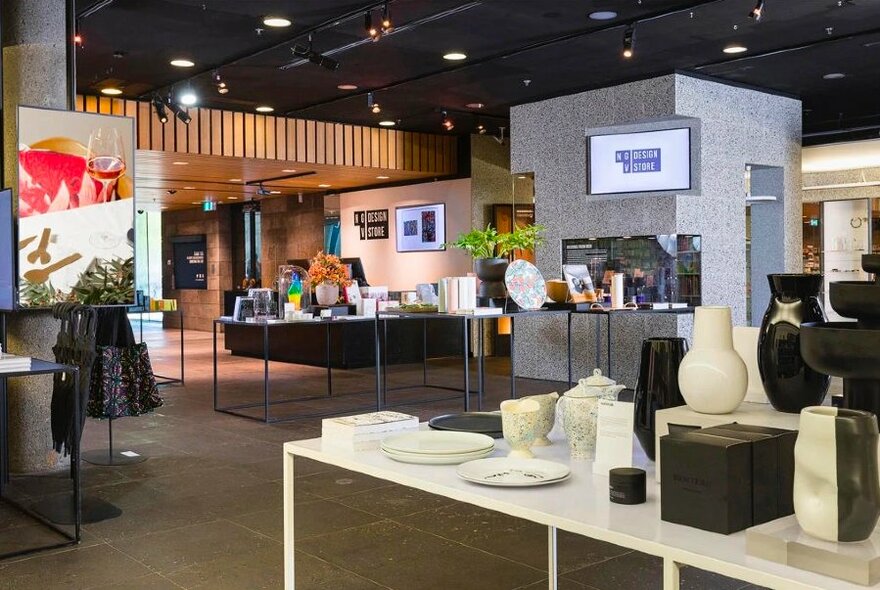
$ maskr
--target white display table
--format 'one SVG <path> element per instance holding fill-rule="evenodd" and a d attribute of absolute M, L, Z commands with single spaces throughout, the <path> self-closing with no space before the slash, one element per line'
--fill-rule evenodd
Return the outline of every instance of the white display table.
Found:
<path fill-rule="evenodd" d="M 785 413 L 777 411 L 769 404 L 762 403 L 744 402 L 735 412 L 728 414 L 704 414 L 695 412 L 687 406 L 682 406 L 656 411 L 655 416 L 656 481 L 660 482 L 660 464 L 661 460 L 660 447 L 660 438 L 670 433 L 670 424 L 674 426 L 704 428 L 724 424 L 737 423 L 746 425 L 767 427 L 791 430 L 798 430 L 800 414 Z"/>
<path fill-rule="evenodd" d="M 537 457 L 571 464 L 573 473 L 569 480 L 555 485 L 531 488 L 497 488 L 481 486 L 461 480 L 456 474 L 456 466 L 427 466 L 398 463 L 381 455 L 379 451 L 349 451 L 323 444 L 321 438 L 284 443 L 284 502 L 285 590 L 294 590 L 294 457 L 299 456 L 528 520 L 548 527 L 550 588 L 556 589 L 556 530 L 560 529 L 660 557 L 663 561 L 663 586 L 665 590 L 679 590 L 679 567 L 687 565 L 739 579 L 751 583 L 783 590 L 853 590 L 864 587 L 749 556 L 746 552 L 746 533 L 742 532 L 727 536 L 660 521 L 659 485 L 652 479 L 653 468 L 642 455 L 635 461 L 648 469 L 647 504 L 632 506 L 609 503 L 608 478 L 593 475 L 591 462 L 570 462 L 567 444 L 556 442 L 552 447 L 534 449 Z M 503 440 L 498 440 L 495 456 L 504 456 L 508 447 Z"/>

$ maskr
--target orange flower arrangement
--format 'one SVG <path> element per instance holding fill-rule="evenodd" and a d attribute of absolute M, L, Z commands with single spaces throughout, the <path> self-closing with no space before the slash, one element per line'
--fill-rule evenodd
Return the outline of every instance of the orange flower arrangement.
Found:
<path fill-rule="evenodd" d="M 322 283 L 329 283 L 338 285 L 343 288 L 351 283 L 347 276 L 347 270 L 346 266 L 337 256 L 325 253 L 321 251 L 310 261 L 309 274 L 313 285 L 319 285 Z"/>

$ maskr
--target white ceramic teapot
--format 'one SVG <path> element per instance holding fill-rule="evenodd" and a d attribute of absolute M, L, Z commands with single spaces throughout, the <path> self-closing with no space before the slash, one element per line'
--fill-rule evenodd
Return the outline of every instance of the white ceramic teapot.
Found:
<path fill-rule="evenodd" d="M 621 390 L 625 389 L 625 385 L 619 385 L 613 380 L 602 375 L 601 369 L 595 369 L 591 377 L 579 380 L 578 385 L 566 392 L 559 400 L 557 404 L 557 421 L 561 423 L 569 443 L 572 458 L 592 460 L 595 456 L 598 405 L 599 399 L 614 399 Z"/>

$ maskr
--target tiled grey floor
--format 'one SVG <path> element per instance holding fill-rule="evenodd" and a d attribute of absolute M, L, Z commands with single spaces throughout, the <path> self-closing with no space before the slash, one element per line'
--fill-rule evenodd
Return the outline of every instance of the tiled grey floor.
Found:
<path fill-rule="evenodd" d="M 282 442 L 320 436 L 320 420 L 314 419 L 270 425 L 213 412 L 211 396 L 211 335 L 187 331 L 187 386 L 162 388 L 167 405 L 150 415 L 119 420 L 113 425 L 117 448 L 134 450 L 150 458 L 143 463 L 121 467 L 84 467 L 86 493 L 112 503 L 124 510 L 120 518 L 87 525 L 82 546 L 0 562 L 0 590 L 90 589 L 159 590 L 186 588 L 220 590 L 282 589 L 283 585 L 282 502 Z M 295 557 L 297 590 L 538 590 L 546 588 L 546 531 L 537 525 L 305 459 L 298 459 L 295 466 L 297 546 Z M 648 590 L 661 586 L 659 561 L 609 544 L 559 533 L 561 590 Z M 261 361 L 224 356 L 221 367 L 227 404 L 242 396 L 260 396 Z M 0 551 L 47 538 L 33 523 L 0 503 Z M 304 383 L 316 390 L 323 386 L 324 373 L 273 364 L 277 396 Z M 146 330 L 149 345 L 165 359 L 155 367 L 162 374 L 176 373 L 177 331 Z M 683 575 L 686 590 L 734 590 L 746 585 L 688 569 Z M 487 408 L 496 408 L 509 385 L 503 361 L 489 362 Z M 18 491 L 32 497 L 63 489 L 67 482 L 63 474 L 17 481 Z M 433 363 L 430 381 L 460 387 L 460 363 Z M 460 399 L 401 408 L 424 418 L 462 408 Z M 316 411 L 372 401 L 370 394 L 302 404 L 300 410 Z M 88 421 L 83 448 L 98 449 L 106 447 L 106 422 Z M 392 383 L 420 382 L 422 369 L 393 368 Z M 353 391 L 371 383 L 368 370 L 358 378 L 340 376 L 335 382 Z M 392 393 L 395 401 L 436 396 L 437 390 Z M 558 385 L 521 381 L 521 393 L 538 393 Z"/>

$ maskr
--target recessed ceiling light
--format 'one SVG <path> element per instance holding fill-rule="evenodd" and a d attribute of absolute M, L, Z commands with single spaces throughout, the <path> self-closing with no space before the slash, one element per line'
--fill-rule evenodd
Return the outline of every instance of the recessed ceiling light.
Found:
<path fill-rule="evenodd" d="M 726 54 L 737 54 L 742 53 L 747 51 L 747 47 L 740 45 L 732 45 L 724 48 L 723 51 Z"/>
<path fill-rule="evenodd" d="M 295 169 L 283 169 L 282 172 L 287 173 L 295 173 L 298 171 Z"/>
<path fill-rule="evenodd" d="M 191 186 L 184 186 L 183 189 L 186 190 L 195 190 L 195 187 Z"/>
<path fill-rule="evenodd" d="M 181 166 L 188 165 L 188 162 L 184 161 L 175 161 L 171 163 L 174 165 Z"/>
<path fill-rule="evenodd" d="M 597 20 L 601 21 L 614 19 L 618 16 L 617 12 L 611 11 L 596 11 L 589 14 L 589 18 L 593 20 Z"/>
<path fill-rule="evenodd" d="M 319 188 L 328 188 L 332 186 L 329 184 L 323 183 L 318 185 Z"/>
<path fill-rule="evenodd" d="M 193 61 L 186 59 L 178 58 L 170 61 L 170 65 L 177 67 L 186 68 L 190 68 L 195 66 L 195 63 Z"/>
<path fill-rule="evenodd" d="M 340 84 L 336 87 L 340 90 L 357 90 L 359 86 L 352 84 Z"/>
<path fill-rule="evenodd" d="M 288 27 L 292 24 L 291 20 L 283 17 L 275 16 L 268 16 L 263 19 L 263 24 L 269 27 L 273 27 L 280 28 Z"/>
<path fill-rule="evenodd" d="M 392 120 L 383 120 L 379 122 L 379 125 L 385 127 L 391 127 L 396 125 L 396 122 Z"/>
<path fill-rule="evenodd" d="M 263 113 L 270 113 L 274 111 L 274 108 L 270 106 L 264 105 L 260 106 L 259 106 L 254 109 L 258 112 Z"/>
<path fill-rule="evenodd" d="M 845 77 L 845 73 L 834 72 L 836 73 L 829 73 L 824 75 L 822 79 L 831 80 L 841 79 Z"/>
<path fill-rule="evenodd" d="M 475 109 L 481 109 L 485 106 L 484 103 L 476 102 L 475 103 L 471 103 L 465 104 L 466 108 Z"/>
<path fill-rule="evenodd" d="M 464 60 L 468 57 L 465 53 L 461 52 L 449 52 L 443 55 L 444 60 L 455 61 L 459 61 Z"/>
<path fill-rule="evenodd" d="M 114 87 L 106 87 L 101 89 L 101 93 L 106 95 L 113 96 L 117 96 L 122 94 L 122 90 L 118 88 Z"/>
<path fill-rule="evenodd" d="M 238 200 L 238 197 L 234 196 L 230 196 L 226 198 L 229 200 Z"/>
<path fill-rule="evenodd" d="M 376 178 L 380 180 L 386 180 L 390 178 L 389 176 L 384 175 L 380 175 L 376 177 Z"/>
<path fill-rule="evenodd" d="M 271 189 L 270 194 L 281 194 L 281 191 L 277 190 L 272 190 Z"/>
<path fill-rule="evenodd" d="M 525 179 L 528 177 L 525 175 L 519 175 L 518 174 L 517 179 Z"/>
<path fill-rule="evenodd" d="M 228 182 L 240 182 L 243 180 L 239 178 L 232 178 L 228 180 L 230 181 Z"/>
<path fill-rule="evenodd" d="M 196 94 L 191 91 L 187 91 L 179 97 L 180 103 L 185 106 L 192 106 L 196 104 L 198 100 Z"/>
<path fill-rule="evenodd" d="M 191 204 L 196 205 L 200 205 L 203 203 L 200 201 L 194 201 L 196 202 L 191 202 Z"/>

